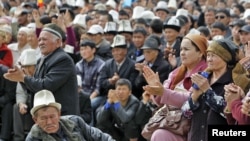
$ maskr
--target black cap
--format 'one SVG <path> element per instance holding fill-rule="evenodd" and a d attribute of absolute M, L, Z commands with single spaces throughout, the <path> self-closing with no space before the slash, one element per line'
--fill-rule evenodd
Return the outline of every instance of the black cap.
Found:
<path fill-rule="evenodd" d="M 212 24 L 211 27 L 212 28 L 217 28 L 223 31 L 227 30 L 226 29 L 225 25 L 221 22 L 216 22 Z"/>
<path fill-rule="evenodd" d="M 245 20 L 239 19 L 235 20 L 229 24 L 231 25 L 229 26 L 235 27 L 233 26 L 243 27 L 245 24 L 246 26 L 246 24 Z"/>
<path fill-rule="evenodd" d="M 238 31 L 241 32 L 245 32 L 250 33 L 250 25 L 245 25 Z"/>
<path fill-rule="evenodd" d="M 82 41 L 80 45 L 81 47 L 85 47 L 88 46 L 92 48 L 96 48 L 96 45 L 95 44 L 92 40 L 86 39 Z"/>
<path fill-rule="evenodd" d="M 22 5 L 23 7 L 28 8 L 34 8 L 33 4 L 30 2 L 24 2 Z"/>
<path fill-rule="evenodd" d="M 44 25 L 50 23 L 51 23 L 51 17 L 50 17 L 47 15 L 42 15 L 40 18 L 40 22 Z"/>
<path fill-rule="evenodd" d="M 66 11 L 67 10 L 68 10 L 70 14 L 72 19 L 74 19 L 75 15 L 72 7 L 68 6 L 63 6 L 65 7 L 61 7 L 59 10 L 60 13 L 65 13 Z"/>
<path fill-rule="evenodd" d="M 27 9 L 23 8 L 20 13 L 19 15 L 25 15 L 31 12 Z"/>

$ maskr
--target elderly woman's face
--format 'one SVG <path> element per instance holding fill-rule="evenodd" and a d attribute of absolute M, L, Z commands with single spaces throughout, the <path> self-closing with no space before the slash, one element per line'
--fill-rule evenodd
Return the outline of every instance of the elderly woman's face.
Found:
<path fill-rule="evenodd" d="M 207 61 L 208 67 L 206 67 L 212 71 L 219 71 L 227 67 L 227 63 L 219 56 L 215 54 L 212 52 L 208 52 L 207 55 Z"/>
<path fill-rule="evenodd" d="M 198 50 L 197 49 L 191 42 L 189 39 L 186 39 L 184 38 L 181 43 L 181 48 L 180 55 L 182 64 L 186 66 L 188 68 L 193 68 L 198 63 L 199 63 L 202 58 L 203 54 Z"/>

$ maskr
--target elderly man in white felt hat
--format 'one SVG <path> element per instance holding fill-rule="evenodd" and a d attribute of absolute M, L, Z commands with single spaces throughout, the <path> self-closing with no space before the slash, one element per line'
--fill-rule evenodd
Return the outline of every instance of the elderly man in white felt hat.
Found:
<path fill-rule="evenodd" d="M 62 105 L 60 103 L 56 102 L 54 97 L 51 91 L 45 90 L 41 90 L 36 93 L 34 97 L 34 106 L 31 110 L 30 112 L 32 116 L 35 123 L 26 138 L 26 141 L 43 140 L 52 141 L 59 140 L 80 141 L 87 140 L 110 141 L 114 141 L 111 136 L 105 133 L 103 133 L 98 129 L 94 127 L 92 127 L 85 123 L 83 119 L 81 117 L 74 115 L 61 116 L 61 113 L 60 113 Z"/>
<path fill-rule="evenodd" d="M 13 109 L 13 118 L 15 119 L 13 122 L 13 127 L 14 135 L 13 140 L 16 141 L 24 140 L 25 138 L 25 131 L 29 131 L 34 123 L 32 119 L 32 117 L 29 111 L 33 106 L 33 96 L 22 83 L 18 82 L 17 84 L 16 93 L 15 98 L 16 96 L 16 104 L 14 104 Z M 36 50 L 32 49 L 27 49 L 22 52 L 20 57 L 19 60 L 19 64 L 24 72 L 27 76 L 33 76 L 35 71 L 37 61 L 36 56 Z"/>

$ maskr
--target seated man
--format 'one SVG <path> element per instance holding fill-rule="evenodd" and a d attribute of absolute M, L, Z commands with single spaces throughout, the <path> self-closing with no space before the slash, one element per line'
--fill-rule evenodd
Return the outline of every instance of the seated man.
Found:
<path fill-rule="evenodd" d="M 13 109 L 13 116 L 15 120 L 13 120 L 13 127 L 14 135 L 13 140 L 16 141 L 23 141 L 25 138 L 25 131 L 29 131 L 32 126 L 34 123 L 32 119 L 32 117 L 29 111 L 33 106 L 32 107 L 33 101 L 33 96 L 23 83 L 19 82 L 17 83 L 16 94 L 16 104 L 14 104 Z M 22 69 L 27 76 L 33 76 L 35 71 L 36 65 L 37 60 L 33 58 L 36 58 L 36 50 L 32 49 L 27 49 L 22 52 L 20 57 L 19 60 L 20 65 Z"/>
<path fill-rule="evenodd" d="M 78 90 L 79 98 L 79 103 L 80 115 L 84 121 L 88 124 L 90 124 L 92 117 L 92 112 L 91 101 L 89 95 L 87 95 L 87 94 L 83 92 L 82 85 L 82 81 L 81 76 L 77 75 Z"/>
<path fill-rule="evenodd" d="M 120 79 L 116 82 L 115 89 L 116 90 L 110 89 L 108 93 L 108 97 L 107 101 L 104 106 L 101 107 L 97 109 L 97 124 L 96 126 L 102 130 L 104 132 L 108 133 L 114 137 L 117 141 L 126 141 L 128 140 L 133 141 L 137 141 L 140 135 L 140 128 L 138 124 L 137 125 L 134 119 L 135 119 L 136 112 L 139 106 L 139 101 L 135 96 L 131 94 L 131 91 L 132 87 L 130 81 L 127 79 Z"/>
<path fill-rule="evenodd" d="M 84 122 L 81 117 L 74 115 L 61 116 L 61 104 L 56 102 L 55 103 L 55 99 L 53 95 L 50 91 L 46 90 L 41 90 L 36 93 L 34 97 L 34 105 L 30 112 L 32 116 L 35 123 L 26 138 L 26 141 L 36 141 L 40 140 L 53 141 L 60 140 L 60 141 L 64 140 L 71 141 L 81 141 L 85 140 L 106 141 L 114 141 L 111 137 L 110 135 L 103 133 L 98 129 L 90 126 Z"/>
<path fill-rule="evenodd" d="M 11 138 L 12 127 L 13 117 L 13 108 L 12 108 L 15 101 L 16 82 L 12 82 L 4 78 L 3 75 L 5 73 L 8 71 L 8 67 L 4 65 L 0 64 L 0 107 L 1 121 L 0 140 L 1 141 L 10 140 Z"/>

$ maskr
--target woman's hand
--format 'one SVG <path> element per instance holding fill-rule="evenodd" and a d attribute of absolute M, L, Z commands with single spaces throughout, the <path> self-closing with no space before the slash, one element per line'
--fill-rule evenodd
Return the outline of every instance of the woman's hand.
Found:
<path fill-rule="evenodd" d="M 193 74 L 192 73 L 191 79 L 193 83 L 197 85 L 199 89 L 203 92 L 206 92 L 210 87 L 210 85 L 207 79 L 208 78 L 206 78 L 201 75 L 197 73 Z"/>
<path fill-rule="evenodd" d="M 159 82 L 160 82 L 159 76 L 157 71 L 155 74 L 154 72 L 150 67 L 146 66 L 144 66 L 143 69 L 143 75 L 147 82 L 150 86 L 154 86 Z"/>
<path fill-rule="evenodd" d="M 155 85 L 149 85 L 143 86 L 143 90 L 144 89 L 146 93 L 154 95 L 159 95 L 159 96 L 163 95 L 164 89 L 163 85 L 161 84 L 162 83 L 158 81 L 158 83 L 157 81 Z"/>

